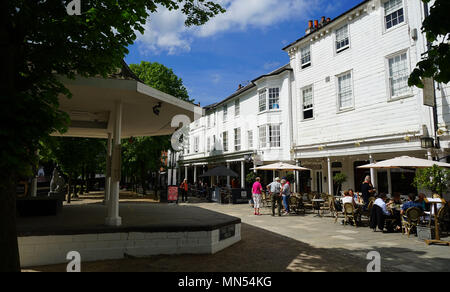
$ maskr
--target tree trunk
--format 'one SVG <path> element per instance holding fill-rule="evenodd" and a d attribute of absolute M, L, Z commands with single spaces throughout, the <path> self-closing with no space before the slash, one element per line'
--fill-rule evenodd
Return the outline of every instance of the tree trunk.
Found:
<path fill-rule="evenodd" d="M 71 202 L 71 190 L 72 192 L 71 186 L 72 188 L 71 183 L 72 181 L 69 175 L 68 182 L 68 188 L 67 199 L 67 203 L 70 204 Z"/>
<path fill-rule="evenodd" d="M 0 272 L 20 272 L 20 261 L 17 236 L 16 217 L 16 180 L 15 176 L 10 174 L 11 175 L 4 175 L 0 181 Z"/>

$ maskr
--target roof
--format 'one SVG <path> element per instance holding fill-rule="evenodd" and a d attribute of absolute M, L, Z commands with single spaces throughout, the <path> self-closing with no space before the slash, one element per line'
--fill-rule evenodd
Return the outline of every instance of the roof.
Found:
<path fill-rule="evenodd" d="M 246 86 L 245 86 L 238 90 L 234 93 L 223 100 L 219 102 L 206 107 L 205 106 L 205 110 L 210 110 L 218 107 L 238 96 L 242 94 L 255 87 L 257 87 L 255 83 L 261 79 L 278 75 L 286 71 L 292 71 L 290 64 L 287 64 L 267 74 L 259 76 L 259 77 L 253 80 Z"/>
<path fill-rule="evenodd" d="M 307 34 L 294 42 L 283 48 L 282 50 L 285 50 L 289 48 L 294 45 L 295 45 L 308 37 L 313 34 L 328 26 L 342 17 L 356 9 L 373 0 L 365 0 L 356 6 L 350 9 L 328 22 L 324 25 L 317 29 L 313 30 L 308 34 Z"/>

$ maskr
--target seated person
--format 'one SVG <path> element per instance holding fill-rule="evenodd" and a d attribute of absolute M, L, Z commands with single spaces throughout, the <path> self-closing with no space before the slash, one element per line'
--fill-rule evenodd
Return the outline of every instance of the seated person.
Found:
<path fill-rule="evenodd" d="M 396 227 L 395 225 L 396 230 L 401 230 L 401 210 L 402 202 L 400 193 L 395 193 L 390 201 L 386 204 L 388 209 L 390 209 L 391 210 L 393 215 L 396 219 L 394 223 L 395 223 Z"/>
<path fill-rule="evenodd" d="M 342 199 L 342 208 L 344 207 L 346 203 L 349 203 L 353 205 L 355 215 L 361 214 L 360 213 L 361 211 L 355 200 L 355 195 L 352 189 L 348 189 L 350 190 L 344 192 L 344 196 Z"/>
<path fill-rule="evenodd" d="M 415 201 L 415 195 L 413 194 L 409 194 L 408 197 L 408 202 L 404 203 L 400 211 L 401 215 L 405 215 L 406 212 L 409 208 L 416 207 L 424 211 L 423 204 L 420 203 Z"/>
<path fill-rule="evenodd" d="M 373 208 L 371 213 L 370 226 L 375 232 L 377 227 L 384 232 L 384 226 L 387 218 L 388 219 L 393 219 L 397 220 L 393 214 L 389 211 L 388 211 L 386 203 L 387 198 L 386 194 L 383 193 L 375 200 Z M 388 232 L 392 232 L 394 227 L 391 223 L 393 222 L 389 221 L 388 221 L 386 225 Z"/>
<path fill-rule="evenodd" d="M 352 190 L 351 189 L 345 192 L 344 193 L 344 197 L 342 199 L 342 205 L 345 205 L 347 203 L 351 203 L 356 209 L 356 203 L 354 199 L 354 195 Z"/>
<path fill-rule="evenodd" d="M 418 199 L 415 201 L 420 204 L 421 204 L 422 208 L 420 208 L 424 211 L 426 210 L 426 206 L 425 199 L 426 198 L 425 194 L 421 193 L 418 195 Z"/>

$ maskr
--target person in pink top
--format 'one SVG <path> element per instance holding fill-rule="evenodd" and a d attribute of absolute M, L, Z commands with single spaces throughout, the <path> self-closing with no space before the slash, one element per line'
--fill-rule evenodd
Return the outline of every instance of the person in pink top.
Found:
<path fill-rule="evenodd" d="M 256 181 L 253 185 L 252 190 L 252 196 L 254 203 L 254 210 L 255 210 L 254 214 L 257 215 L 261 215 L 260 213 L 260 209 L 262 193 L 262 186 L 260 182 L 260 178 L 258 177 L 257 176 Z"/>

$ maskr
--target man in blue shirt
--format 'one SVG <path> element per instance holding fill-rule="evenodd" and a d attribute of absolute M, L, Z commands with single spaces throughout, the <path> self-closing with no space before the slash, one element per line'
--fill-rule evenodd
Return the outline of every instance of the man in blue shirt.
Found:
<path fill-rule="evenodd" d="M 421 203 L 417 202 L 415 202 L 415 195 L 413 194 L 409 194 L 408 197 L 408 202 L 407 202 L 402 206 L 401 215 L 404 215 L 409 208 L 417 207 L 423 211 L 423 207 Z"/>

